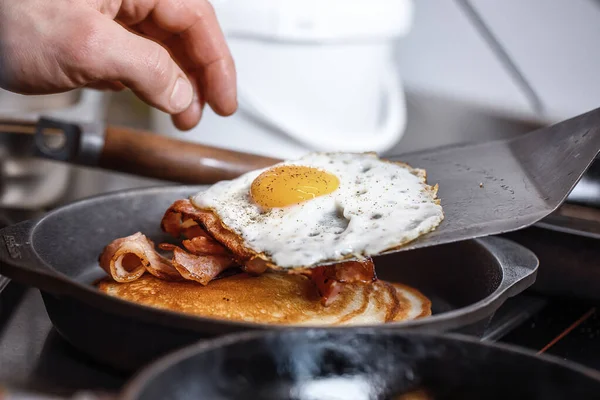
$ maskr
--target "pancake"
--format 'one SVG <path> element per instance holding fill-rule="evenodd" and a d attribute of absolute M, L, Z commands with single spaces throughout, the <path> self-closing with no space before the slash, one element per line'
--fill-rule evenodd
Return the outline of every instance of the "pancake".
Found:
<path fill-rule="evenodd" d="M 431 302 L 417 290 L 401 284 L 389 283 L 379 280 L 371 284 L 356 283 L 346 284 L 333 302 L 326 306 L 321 303 L 319 293 L 311 280 L 302 275 L 278 273 L 266 273 L 256 277 L 243 273 L 212 281 L 206 287 L 191 281 L 169 282 L 147 274 L 134 281 L 122 283 L 109 279 L 102 280 L 97 285 L 98 289 L 106 294 L 139 304 L 182 313 L 211 318 L 269 324 L 309 326 L 362 325 L 410 320 L 431 315 Z"/>

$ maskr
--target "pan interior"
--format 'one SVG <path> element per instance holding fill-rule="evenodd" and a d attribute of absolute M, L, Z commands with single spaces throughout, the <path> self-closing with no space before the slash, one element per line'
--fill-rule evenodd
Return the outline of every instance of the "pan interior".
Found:
<path fill-rule="evenodd" d="M 340 333 L 289 331 L 283 334 L 255 335 L 223 345 L 188 351 L 183 359 L 176 358 L 158 365 L 132 386 L 129 399 L 194 399 L 198 398 L 223 399 L 292 399 L 296 400 L 371 399 L 497 399 L 558 399 L 589 398 L 585 394 L 598 393 L 600 382 L 563 366 L 531 356 L 473 342 L 425 335 L 348 332 Z M 428 394 L 422 397 L 415 397 L 416 391 Z M 414 397 L 400 397 L 412 391 Z"/>
<path fill-rule="evenodd" d="M 105 245 L 117 238 L 141 231 L 156 242 L 174 241 L 160 230 L 159 223 L 164 213 L 174 200 L 186 197 L 202 189 L 202 187 L 185 187 L 167 187 L 130 191 L 91 199 L 69 205 L 52 213 L 37 225 L 33 235 L 33 245 L 40 256 L 56 271 L 76 281 L 89 284 L 106 275 L 98 265 L 98 257 Z M 502 269 L 495 259 L 482 245 L 475 241 L 464 242 L 386 255 L 375 259 L 378 278 L 414 286 L 432 300 L 433 313 L 438 314 L 472 304 L 490 295 L 502 281 Z"/>

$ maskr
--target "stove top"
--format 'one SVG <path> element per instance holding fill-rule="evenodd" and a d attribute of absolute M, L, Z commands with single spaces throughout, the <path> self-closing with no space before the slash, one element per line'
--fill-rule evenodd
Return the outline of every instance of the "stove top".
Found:
<path fill-rule="evenodd" d="M 543 307 L 529 319 L 506 334 L 499 341 L 517 345 L 534 350 L 539 354 L 546 353 L 568 360 L 574 361 L 600 371 L 600 309 L 597 305 L 584 302 L 570 301 L 562 299 L 553 299 L 547 301 Z"/>

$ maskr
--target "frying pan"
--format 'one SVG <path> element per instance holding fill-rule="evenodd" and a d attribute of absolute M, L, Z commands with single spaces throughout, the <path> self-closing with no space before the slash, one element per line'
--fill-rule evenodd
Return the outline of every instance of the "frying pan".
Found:
<path fill-rule="evenodd" d="M 516 347 L 484 343 L 457 334 L 443 335 L 409 332 L 357 329 L 353 330 L 300 330 L 263 333 L 248 332 L 199 343 L 180 350 L 157 361 L 135 376 L 118 395 L 100 397 L 91 392 L 79 397 L 94 400 L 184 400 L 191 399 L 234 400 L 239 399 L 276 400 L 446 400 L 450 399 L 527 400 L 597 399 L 600 392 L 600 373 L 553 357 L 539 356 Z M 33 398 L 9 391 L 6 400 L 29 400 Z M 41 400 L 52 400 L 45 397 L 34 397 Z"/>
<path fill-rule="evenodd" d="M 166 357 L 144 371 L 127 386 L 122 396 L 122 400 L 155 399 L 243 399 L 314 400 L 353 399 L 357 400 L 400 399 L 400 395 L 411 393 L 414 397 L 418 391 L 426 391 L 431 399 L 491 400 L 520 399 L 597 399 L 600 392 L 600 373 L 550 357 L 537 357 L 526 351 L 513 347 L 485 344 L 462 336 L 367 330 L 345 331 L 282 331 L 265 334 L 245 333 L 193 346 Z"/>
<path fill-rule="evenodd" d="M 102 362 L 122 370 L 136 369 L 160 355 L 198 340 L 242 330 L 275 328 L 274 326 L 218 320 L 185 315 L 126 302 L 99 292 L 90 284 L 105 275 L 97 260 L 105 245 L 114 239 L 141 231 L 157 243 L 168 238 L 159 228 L 162 215 L 174 200 L 186 197 L 204 188 L 200 186 L 172 186 L 124 191 L 83 200 L 58 209 L 37 220 L 28 221 L 0 230 L 0 273 L 20 282 L 40 288 L 48 314 L 58 332 L 76 347 Z M 381 256 L 375 259 L 378 276 L 382 279 L 404 283 L 417 288 L 432 300 L 433 316 L 416 321 L 379 325 L 380 329 L 419 329 L 433 331 L 459 330 L 466 333 L 481 334 L 496 309 L 509 297 L 521 292 L 535 281 L 538 259 L 529 250 L 504 239 L 490 237 Z"/>

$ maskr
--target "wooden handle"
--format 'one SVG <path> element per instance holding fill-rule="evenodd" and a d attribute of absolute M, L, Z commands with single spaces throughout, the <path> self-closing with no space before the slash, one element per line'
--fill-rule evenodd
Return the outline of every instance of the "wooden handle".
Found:
<path fill-rule="evenodd" d="M 282 160 L 192 143 L 142 131 L 120 127 L 109 126 L 106 131 L 104 147 L 100 155 L 99 166 L 106 169 L 148 177 L 184 183 L 199 184 L 211 184 L 222 180 L 231 179 L 251 170 L 267 167 Z"/>

